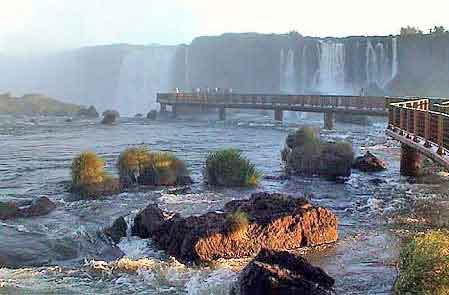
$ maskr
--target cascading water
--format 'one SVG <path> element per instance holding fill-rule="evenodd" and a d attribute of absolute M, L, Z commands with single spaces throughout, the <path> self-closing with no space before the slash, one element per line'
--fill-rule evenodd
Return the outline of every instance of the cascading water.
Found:
<path fill-rule="evenodd" d="M 154 47 L 152 46 L 134 50 L 125 57 L 122 63 L 117 87 L 115 108 L 125 115 L 131 115 L 152 109 L 157 107 L 156 102 L 156 96 L 157 92 L 168 91 L 172 88 L 171 76 L 175 58 L 176 47 Z"/>
<path fill-rule="evenodd" d="M 281 64 L 281 84 L 280 82 L 281 88 L 281 92 L 291 94 L 295 94 L 297 91 L 297 87 L 295 66 L 294 62 L 295 62 L 294 58 L 295 54 L 293 50 L 289 48 L 286 57 L 282 48 L 280 54 L 281 61 L 280 66 Z"/>
<path fill-rule="evenodd" d="M 318 72 L 318 79 L 317 84 L 315 88 L 319 91 L 323 93 L 340 93 L 345 91 L 345 47 L 343 43 L 341 43 L 330 41 L 321 41 L 320 44 L 319 67 Z"/>
<path fill-rule="evenodd" d="M 393 80 L 396 76 L 398 72 L 398 57 L 397 42 L 397 38 L 395 37 L 393 38 L 392 39 L 392 56 L 393 54 L 392 63 L 392 71 L 391 80 Z"/>

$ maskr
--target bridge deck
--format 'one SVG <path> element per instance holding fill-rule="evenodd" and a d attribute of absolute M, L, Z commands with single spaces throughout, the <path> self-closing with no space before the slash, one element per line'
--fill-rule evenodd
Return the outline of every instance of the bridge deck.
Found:
<path fill-rule="evenodd" d="M 429 99 L 418 99 L 399 102 L 390 104 L 389 113 L 389 125 L 386 133 L 393 138 L 417 150 L 421 153 L 437 162 L 447 169 L 449 169 L 449 115 L 445 112 L 447 104 L 442 104 L 430 105 Z M 431 107 L 437 111 L 431 111 Z"/>
<path fill-rule="evenodd" d="M 387 98 L 383 97 L 371 97 L 324 95 L 287 95 L 265 94 L 233 94 L 171 93 L 161 93 L 157 95 L 157 102 L 167 105 L 200 105 L 209 107 L 224 108 L 251 109 L 255 109 L 310 112 L 320 112 L 351 113 L 356 114 L 378 116 L 386 116 L 388 112 L 387 107 Z"/>

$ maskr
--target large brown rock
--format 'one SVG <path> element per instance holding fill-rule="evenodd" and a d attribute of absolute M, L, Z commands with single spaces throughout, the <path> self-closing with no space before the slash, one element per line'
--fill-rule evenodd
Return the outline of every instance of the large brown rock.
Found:
<path fill-rule="evenodd" d="M 333 294 L 332 288 L 335 282 L 335 280 L 324 272 L 321 268 L 316 267 L 307 262 L 303 257 L 284 251 L 278 252 L 266 249 L 262 249 L 256 257 L 241 271 L 236 286 L 232 289 L 231 294 L 247 295 L 254 294 L 262 295 L 281 294 L 295 294 L 322 295 Z"/>
<path fill-rule="evenodd" d="M 357 169 L 364 172 L 377 172 L 382 171 L 387 169 L 386 164 L 384 161 L 378 158 L 370 152 L 368 150 L 365 154 L 365 155 L 357 157 L 354 162 L 352 166 L 352 168 Z"/>
<path fill-rule="evenodd" d="M 280 194 L 258 193 L 252 195 L 249 200 L 235 200 L 226 204 L 223 212 L 211 212 L 203 215 L 184 218 L 177 214 L 164 211 L 152 204 L 138 214 L 134 221 L 133 234 L 143 238 L 150 238 L 161 248 L 182 261 L 194 261 L 199 262 L 216 260 L 222 258 L 229 259 L 255 256 L 262 248 L 277 250 L 286 250 L 331 243 L 337 241 L 337 218 L 333 213 L 324 208 L 312 206 L 307 200 Z M 236 231 L 230 230 L 229 217 L 234 212 L 241 212 L 247 217 L 247 223 Z"/>

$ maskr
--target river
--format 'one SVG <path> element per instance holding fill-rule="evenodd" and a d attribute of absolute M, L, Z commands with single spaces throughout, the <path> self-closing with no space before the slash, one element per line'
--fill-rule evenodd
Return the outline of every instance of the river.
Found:
<path fill-rule="evenodd" d="M 336 279 L 336 294 L 390 294 L 396 274 L 395 263 L 398 253 L 398 239 L 390 230 L 385 216 L 403 207 L 411 192 L 430 193 L 442 188 L 438 185 L 428 186 L 409 182 L 399 175 L 400 145 L 385 137 L 386 120 L 376 120 L 370 127 L 336 123 L 334 131 L 322 131 L 321 136 L 327 139 L 351 141 L 359 154 L 369 149 L 388 163 L 388 171 L 370 174 L 354 171 L 349 181 L 343 184 L 308 178 L 296 178 L 284 181 L 266 179 L 255 189 L 215 189 L 203 185 L 201 172 L 205 158 L 209 151 L 225 147 L 239 148 L 265 176 L 281 175 L 280 150 L 289 131 L 304 124 L 318 126 L 323 124 L 320 117 L 312 116 L 302 121 L 291 116 L 283 126 L 274 124 L 270 115 L 235 113 L 229 112 L 227 122 L 215 122 L 216 116 L 187 116 L 172 120 L 147 121 L 142 119 L 121 118 L 120 123 L 113 126 L 103 126 L 98 121 L 80 120 L 66 123 L 64 118 L 41 117 L 32 122 L 28 118 L 0 117 L 0 201 L 33 198 L 46 195 L 57 204 L 57 209 L 46 216 L 28 219 L 19 219 L 0 222 L 0 263 L 8 265 L 0 269 L 0 294 L 226 294 L 244 262 L 238 261 L 221 262 L 207 267 L 184 266 L 151 245 L 151 241 L 134 238 L 124 238 L 118 246 L 131 259 L 144 258 L 146 267 L 135 272 L 107 271 L 98 272 L 92 266 L 104 261 L 114 261 L 120 252 L 98 232 L 123 214 L 130 218 L 149 203 L 156 202 L 165 209 L 177 211 L 184 215 L 199 214 L 220 208 L 228 201 L 235 198 L 246 198 L 254 191 L 272 191 L 289 193 L 298 196 L 309 194 L 315 204 L 329 208 L 338 215 L 339 222 L 339 242 L 329 247 L 309 251 L 305 254 L 312 263 L 320 266 Z M 116 174 L 115 163 L 118 156 L 127 146 L 146 144 L 153 150 L 171 151 L 186 162 L 195 182 L 190 191 L 175 194 L 165 188 L 125 193 L 95 200 L 75 200 L 64 190 L 70 178 L 70 166 L 72 158 L 85 149 L 95 151 L 107 161 L 107 171 Z M 385 183 L 376 184 L 371 181 L 378 177 Z"/>

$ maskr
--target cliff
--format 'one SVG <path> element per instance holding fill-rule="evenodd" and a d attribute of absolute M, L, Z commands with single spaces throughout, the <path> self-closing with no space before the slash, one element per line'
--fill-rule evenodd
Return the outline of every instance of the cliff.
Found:
<path fill-rule="evenodd" d="M 220 36 L 198 37 L 189 45 L 169 46 L 152 45 L 140 46 L 121 44 L 81 48 L 52 54 L 44 57 L 23 59 L 0 57 L 0 68 L 10 74 L 0 76 L 0 91 L 18 93 L 39 92 L 84 105 L 95 105 L 101 110 L 113 108 L 128 116 L 156 107 L 155 96 L 157 92 L 169 91 L 176 87 L 186 90 L 194 88 L 232 88 L 235 92 L 312 93 L 356 94 L 393 95 L 449 96 L 449 34 L 365 37 L 327 38 L 305 37 L 293 32 L 288 34 L 224 34 Z"/>

